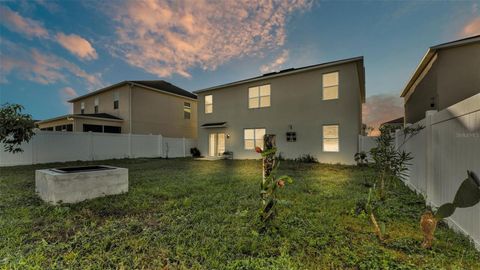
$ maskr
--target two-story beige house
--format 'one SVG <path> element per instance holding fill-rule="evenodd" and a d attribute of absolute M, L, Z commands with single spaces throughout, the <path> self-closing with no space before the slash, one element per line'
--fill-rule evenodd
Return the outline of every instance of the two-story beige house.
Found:
<path fill-rule="evenodd" d="M 480 35 L 430 47 L 405 87 L 401 95 L 404 99 L 405 113 L 405 123 L 413 124 L 425 118 L 425 113 L 429 110 L 442 110 L 476 94 L 480 93 Z"/>
<path fill-rule="evenodd" d="M 124 81 L 70 100 L 73 105 L 73 114 L 66 115 L 37 122 L 38 126 L 42 130 L 63 131 L 117 133 L 148 134 L 160 134 L 166 137 L 174 137 L 197 138 L 197 98 L 195 94 L 162 80 L 156 81 Z"/>
<path fill-rule="evenodd" d="M 358 136 L 361 132 L 362 120 L 362 104 L 365 100 L 365 78 L 363 57 L 342 60 L 266 74 L 261 76 L 196 91 L 199 103 L 198 120 L 198 147 L 202 155 L 214 157 L 231 150 L 235 159 L 261 158 L 254 150 L 256 146 L 263 147 L 263 134 L 275 134 L 278 151 L 286 158 L 295 158 L 305 154 L 314 155 L 320 162 L 354 164 L 354 155 L 358 150 Z"/>

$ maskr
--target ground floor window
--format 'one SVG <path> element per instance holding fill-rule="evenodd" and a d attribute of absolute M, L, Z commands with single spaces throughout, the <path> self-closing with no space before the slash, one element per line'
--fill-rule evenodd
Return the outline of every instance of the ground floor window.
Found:
<path fill-rule="evenodd" d="M 337 125 L 324 125 L 323 128 L 323 151 L 326 152 L 339 152 L 339 126 Z"/>
<path fill-rule="evenodd" d="M 55 126 L 55 131 L 66 131 L 70 132 L 73 131 L 73 124 L 65 124 L 67 125 L 63 125 Z"/>
<path fill-rule="evenodd" d="M 86 132 L 90 132 L 109 133 L 121 133 L 121 127 L 114 126 L 100 125 L 83 124 L 83 131 Z"/>
<path fill-rule="evenodd" d="M 252 150 L 256 148 L 254 147 L 259 147 L 263 149 L 263 138 L 266 133 L 266 129 L 262 128 L 256 128 L 254 129 L 244 129 L 244 148 L 247 150 Z"/>

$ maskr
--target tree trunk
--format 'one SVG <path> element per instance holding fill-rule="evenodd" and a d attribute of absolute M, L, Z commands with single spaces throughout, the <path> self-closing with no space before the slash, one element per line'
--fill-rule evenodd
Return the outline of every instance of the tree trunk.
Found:
<path fill-rule="evenodd" d="M 263 166 L 262 191 L 266 191 L 266 186 L 269 186 L 266 182 L 272 171 L 274 163 L 274 154 L 270 154 L 268 155 L 263 157 Z M 264 147 L 263 152 L 268 151 L 274 148 L 275 146 L 275 135 L 271 134 L 266 134 L 263 139 L 264 139 Z M 263 205 L 265 205 L 267 201 L 268 194 L 264 192 L 262 192 L 262 201 Z"/>

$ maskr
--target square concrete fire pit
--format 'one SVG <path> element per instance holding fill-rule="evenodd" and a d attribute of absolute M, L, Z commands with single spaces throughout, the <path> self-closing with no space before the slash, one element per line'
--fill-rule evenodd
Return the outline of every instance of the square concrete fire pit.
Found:
<path fill-rule="evenodd" d="M 128 192 L 128 169 L 104 165 L 98 166 L 69 167 L 52 169 L 36 170 L 35 179 L 36 191 L 43 200 L 51 204 L 68 203 L 74 203 L 103 196 L 119 194 Z"/>

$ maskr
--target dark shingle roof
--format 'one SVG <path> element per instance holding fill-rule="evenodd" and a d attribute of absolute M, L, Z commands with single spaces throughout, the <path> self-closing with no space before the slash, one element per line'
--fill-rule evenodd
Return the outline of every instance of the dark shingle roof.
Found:
<path fill-rule="evenodd" d="M 195 99 L 198 97 L 196 95 L 190 92 L 176 86 L 166 81 L 162 80 L 152 80 L 148 81 L 128 81 L 137 84 L 142 85 L 164 91 L 179 95 L 184 96 Z"/>
<path fill-rule="evenodd" d="M 83 116 L 99 118 L 107 119 L 111 119 L 122 120 L 121 118 L 105 113 L 96 113 L 92 114 L 74 114 L 74 116 Z"/>

